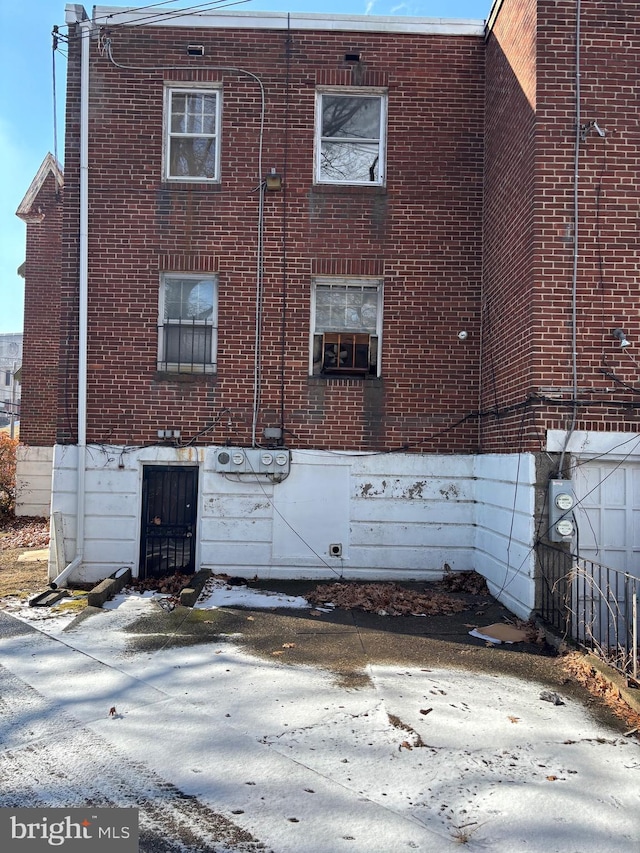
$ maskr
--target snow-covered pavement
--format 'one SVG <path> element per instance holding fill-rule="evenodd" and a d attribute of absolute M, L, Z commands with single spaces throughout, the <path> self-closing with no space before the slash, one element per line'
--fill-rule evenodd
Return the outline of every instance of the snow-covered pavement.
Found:
<path fill-rule="evenodd" d="M 125 626 L 159 606 L 148 597 L 121 595 L 102 613 L 63 633 L 64 622 L 49 619 L 34 623 L 38 630 L 8 630 L 0 639 L 0 679 L 3 701 L 0 723 L 0 805 L 81 805 L 85 803 L 139 806 L 148 837 L 174 839 L 164 847 L 144 849 L 218 851 L 267 849 L 279 853 L 397 853 L 404 850 L 444 852 L 461 844 L 495 853 L 633 853 L 640 850 L 640 743 L 596 722 L 582 705 L 565 697 L 565 705 L 555 705 L 540 698 L 545 685 L 472 672 L 369 665 L 369 684 L 353 691 L 337 685 L 331 673 L 252 657 L 229 641 L 147 652 L 133 651 Z M 190 823 L 192 835 L 175 827 Z M 220 602 L 210 598 L 203 606 L 214 607 Z"/>

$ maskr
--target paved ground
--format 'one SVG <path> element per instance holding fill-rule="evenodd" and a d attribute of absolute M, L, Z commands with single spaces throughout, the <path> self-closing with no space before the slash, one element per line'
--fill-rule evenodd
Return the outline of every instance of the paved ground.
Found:
<path fill-rule="evenodd" d="M 589 707 L 596 718 L 617 728 L 626 727 L 606 706 L 598 702 L 580 685 L 569 679 L 555 648 L 546 642 L 535 642 L 495 645 L 468 635 L 474 627 L 514 621 L 515 616 L 490 596 L 461 593 L 447 593 L 465 605 L 463 610 L 443 615 L 387 617 L 358 610 L 337 610 L 310 615 L 308 610 L 283 609 L 252 611 L 225 608 L 214 611 L 202 611 L 180 608 L 168 613 L 161 610 L 151 619 L 146 618 L 131 626 L 131 632 L 136 634 L 135 647 L 140 651 L 191 645 L 234 636 L 234 641 L 253 653 L 269 659 L 286 644 L 292 644 L 283 655 L 287 663 L 318 666 L 334 672 L 338 683 L 346 687 L 355 687 L 368 683 L 367 667 L 372 663 L 439 668 L 453 668 L 539 681 L 574 697 Z M 252 583 L 251 587 L 303 597 L 318 584 L 312 582 L 271 580 Z M 418 591 L 433 589 L 432 584 L 403 584 Z"/>
<path fill-rule="evenodd" d="M 469 635 L 469 630 L 513 618 L 489 596 L 455 593 L 465 608 L 449 615 L 392 617 L 358 611 L 250 610 L 240 608 L 151 610 L 137 620 L 90 609 L 66 632 L 52 638 L 0 611 L 0 805 L 129 805 L 141 808 L 141 853 L 248 853 L 272 849 L 279 853 L 385 853 L 406 848 L 438 853 L 457 847 L 451 833 L 451 816 L 438 812 L 430 798 L 452 804 L 435 786 L 419 801 L 406 775 L 411 765 L 424 778 L 423 755 L 434 783 L 459 797 L 458 812 L 476 817 L 483 834 L 506 832 L 495 850 L 521 851 L 517 845 L 540 820 L 534 809 L 519 809 L 516 821 L 496 801 L 504 790 L 539 797 L 556 778 L 567 778 L 553 793 L 557 815 L 548 819 L 549 842 L 530 850 L 624 851 L 636 821 L 623 780 L 637 776 L 634 742 L 619 736 L 626 726 L 567 676 L 553 648 L 542 641 L 495 647 Z M 582 816 L 564 818 L 570 782 L 593 770 L 589 750 L 607 751 L 613 767 L 622 759 L 627 777 L 611 774 L 598 829 L 589 827 Z M 530 681 L 560 691 L 573 711 L 584 705 L 606 728 L 605 738 L 585 718 L 567 739 L 562 716 L 544 702 L 545 747 L 540 759 L 524 723 L 540 688 L 518 705 Z M 425 691 L 434 712 L 421 719 L 448 744 L 398 752 L 398 739 L 416 737 L 416 729 L 404 725 L 396 684 L 389 681 L 387 665 L 407 676 L 403 692 L 419 689 L 411 705 L 427 710 L 421 697 Z M 404 774 L 374 795 L 367 787 L 369 771 L 363 756 L 368 753 Z M 504 684 L 504 702 L 487 732 L 492 707 L 483 704 L 482 677 L 465 696 L 465 672 L 470 683 L 476 673 L 491 676 L 483 684 Z M 247 661 L 225 653 L 225 644 L 239 646 L 259 657 L 273 682 L 266 688 Z M 353 733 L 346 765 L 331 744 L 335 729 L 349 732 Z M 269 582 L 255 586 L 303 596 L 312 584 Z M 474 767 L 474 778 L 460 787 L 453 755 Z M 98 634 L 126 626 L 117 654 Z M 592 839 L 606 838 L 612 819 L 618 822 L 615 846 Z M 124 714 L 120 722 L 106 717 L 106 707 L 114 702 Z M 442 671 L 460 671 L 443 690 Z M 592 804 L 586 795 L 576 810 L 588 815 Z M 471 724 L 473 711 L 485 716 L 479 731 Z M 456 749 L 460 730 L 471 740 Z M 331 684 L 314 672 L 331 672 Z"/>

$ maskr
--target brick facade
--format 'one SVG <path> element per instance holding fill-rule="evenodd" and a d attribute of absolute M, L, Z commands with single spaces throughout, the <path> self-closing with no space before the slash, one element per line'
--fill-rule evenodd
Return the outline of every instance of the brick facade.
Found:
<path fill-rule="evenodd" d="M 62 220 L 62 174 L 52 157 L 48 155 L 17 213 L 26 223 L 26 259 L 24 268 L 25 286 L 23 357 L 22 361 L 21 442 L 34 446 L 50 446 L 56 441 L 55 418 L 58 407 L 58 378 Z"/>
<path fill-rule="evenodd" d="M 575 255 L 576 93 L 576 3 L 504 0 L 487 30 L 487 37 L 326 29 L 206 28 L 123 26 L 104 28 L 90 47 L 88 441 L 140 445 L 155 441 L 158 428 L 179 429 L 184 441 L 250 444 L 254 390 L 259 182 L 273 169 L 283 176 L 283 190 L 265 193 L 258 434 L 266 427 L 281 427 L 289 447 L 422 452 L 538 451 L 548 429 L 637 430 L 636 363 L 610 334 L 615 327 L 637 336 L 637 165 L 635 84 L 639 46 L 637 5 L 630 2 L 581 4 L 579 123 L 585 128 L 578 145 L 578 251 Z M 80 40 L 70 27 L 59 359 L 48 343 L 57 322 L 56 303 L 41 296 L 57 275 L 55 223 L 46 256 L 34 277 L 43 243 L 28 243 L 25 357 L 47 366 L 36 381 L 26 378 L 23 436 L 27 442 L 76 441 L 79 212 Z M 309 377 L 311 287 L 314 276 L 373 276 L 384 282 L 381 378 L 367 379 Z M 388 91 L 387 179 L 384 187 L 313 184 L 315 94 L 321 86 L 353 86 Z M 168 271 L 218 274 L 219 361 L 216 375 L 172 375 L 157 371 L 159 276 Z M 166 83 L 219 85 L 223 100 L 221 182 L 204 185 L 162 180 L 163 90 Z M 266 94 L 261 166 L 259 162 L 260 89 L 253 75 L 259 76 Z M 204 45 L 205 56 L 186 56 L 189 43 Z M 593 120 L 607 133 L 603 139 L 593 130 Z M 57 399 L 57 424 L 49 417 Z M 104 48 L 109 38 L 115 65 Z"/>
<path fill-rule="evenodd" d="M 253 393 L 258 183 L 272 169 L 283 175 L 283 190 L 265 194 L 263 299 L 259 435 L 264 427 L 283 427 L 290 446 L 360 450 L 388 450 L 406 446 L 416 450 L 471 451 L 477 446 L 477 425 L 463 417 L 477 408 L 481 250 L 484 45 L 480 37 L 317 31 L 226 30 L 117 27 L 109 34 L 115 62 L 147 71 L 118 69 L 92 42 L 89 136 L 89 259 L 88 441 L 139 445 L 156 440 L 157 430 L 171 426 L 187 441 L 199 433 L 198 443 L 250 443 Z M 309 376 L 311 285 L 313 275 L 378 276 L 384 281 L 382 376 L 378 379 L 328 379 Z M 386 187 L 313 185 L 315 91 L 318 85 L 355 85 L 388 89 L 387 178 Z M 162 375 L 156 366 L 159 274 L 169 270 L 216 270 L 219 278 L 219 338 L 217 374 L 204 376 Z M 162 179 L 163 86 L 168 82 L 221 84 L 223 101 L 221 184 L 208 185 L 168 182 Z M 72 37 L 69 46 L 69 102 L 66 161 L 67 184 L 62 305 L 70 329 L 74 327 L 77 289 L 78 116 L 79 42 Z M 74 340 L 65 349 L 57 440 L 74 441 Z M 261 176 L 258 163 L 260 90 L 253 78 L 212 66 L 238 67 L 261 77 L 266 103 Z M 185 56 L 190 42 L 205 45 L 205 57 Z M 232 413 L 203 434 L 224 408 Z M 470 333 L 464 344 L 456 337 L 460 328 Z M 360 62 L 344 61 L 357 52 Z"/>
<path fill-rule="evenodd" d="M 505 3 L 494 25 L 487 49 L 487 119 L 485 207 L 483 337 L 483 451 L 541 449 L 547 429 L 636 431 L 638 427 L 637 365 L 610 333 L 621 326 L 635 343 L 638 333 L 637 269 L 638 265 L 637 224 L 637 99 L 634 94 L 640 48 L 638 7 L 633 3 L 583 3 L 577 29 L 575 2 Z M 576 71 L 580 69 L 579 114 L 576 109 Z M 577 255 L 574 250 L 577 175 Z M 591 124 L 596 121 L 606 135 L 601 138 Z M 499 418 L 489 416 L 492 405 L 501 413 Z M 576 125 L 582 129 L 577 143 Z"/>

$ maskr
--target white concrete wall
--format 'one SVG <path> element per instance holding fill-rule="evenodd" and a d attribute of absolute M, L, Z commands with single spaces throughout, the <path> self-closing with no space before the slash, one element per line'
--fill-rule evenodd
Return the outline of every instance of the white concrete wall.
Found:
<path fill-rule="evenodd" d="M 15 511 L 17 516 L 44 517 L 49 517 L 51 500 L 52 472 L 54 447 L 34 447 L 19 445 L 16 452 L 16 507 Z"/>
<path fill-rule="evenodd" d="M 475 568 L 487 581 L 491 593 L 517 616 L 528 619 L 535 605 L 535 554 L 532 547 L 534 542 L 535 458 L 532 454 L 511 455 L 485 454 L 474 457 L 474 472 L 476 477 Z"/>
<path fill-rule="evenodd" d="M 269 577 L 440 578 L 445 563 L 458 570 L 473 568 L 473 485 L 471 457 L 398 454 L 361 455 L 315 451 L 294 451 L 289 479 L 277 485 L 251 478 L 225 478 L 211 469 L 213 454 L 207 454 L 201 485 L 203 495 L 200 538 L 201 544 L 200 565 L 220 571 Z M 331 544 L 341 545 L 342 557 L 334 557 L 329 553 Z"/>
<path fill-rule="evenodd" d="M 190 448 L 178 450 L 159 447 L 136 449 L 100 445 L 87 447 L 86 464 L 83 563 L 73 576 L 76 581 L 91 582 L 105 578 L 121 567 L 129 567 L 137 574 L 140 541 L 140 526 L 142 479 L 142 463 L 197 463 L 203 460 L 205 452 Z M 77 501 L 78 487 L 77 470 L 78 448 L 74 446 L 56 446 L 54 454 L 52 513 L 60 513 L 62 518 L 64 558 L 69 563 L 76 557 Z M 51 548 L 49 574 L 52 579 L 64 568 L 57 565 Z"/>
<path fill-rule="evenodd" d="M 533 558 L 529 551 L 533 534 L 533 457 L 409 454 L 356 454 L 320 451 L 292 451 L 291 475 L 279 485 L 252 475 L 224 475 L 215 471 L 215 448 L 130 448 L 93 446 L 87 448 L 84 563 L 73 579 L 91 582 L 105 577 L 122 566 L 138 568 L 143 463 L 199 465 L 197 566 L 234 575 L 287 578 L 440 579 L 446 564 L 456 571 L 476 569 L 488 579 L 491 590 L 517 614 L 528 615 L 533 606 Z M 65 561 L 75 557 L 77 474 L 77 447 L 56 447 L 53 510 L 63 515 Z M 340 545 L 341 556 L 331 556 L 330 545 Z M 60 570 L 52 561 L 52 574 Z"/>

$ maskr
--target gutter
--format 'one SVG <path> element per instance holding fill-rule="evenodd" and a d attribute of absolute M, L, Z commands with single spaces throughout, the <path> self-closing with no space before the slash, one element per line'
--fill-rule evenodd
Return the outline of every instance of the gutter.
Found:
<path fill-rule="evenodd" d="M 75 5 L 66 8 L 69 13 L 67 23 L 78 23 L 81 40 L 80 136 L 80 211 L 79 234 L 79 308 L 78 331 L 78 402 L 77 429 L 78 433 L 76 534 L 75 558 L 49 583 L 53 590 L 66 583 L 74 571 L 82 564 L 84 557 L 86 473 L 87 372 L 88 302 L 88 150 L 89 102 L 89 62 L 92 25 L 83 7 Z"/>

